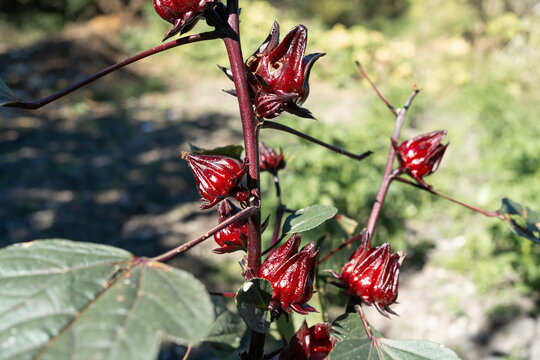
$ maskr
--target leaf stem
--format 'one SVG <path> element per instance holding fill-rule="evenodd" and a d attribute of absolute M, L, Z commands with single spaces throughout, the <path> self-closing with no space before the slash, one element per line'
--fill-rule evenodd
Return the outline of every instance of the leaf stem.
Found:
<path fill-rule="evenodd" d="M 359 161 L 362 160 L 372 154 L 372 151 L 367 151 L 359 155 L 351 153 L 341 148 L 328 144 L 324 142 L 299 131 L 282 124 L 271 121 L 265 120 L 261 125 L 262 128 L 272 129 L 287 132 L 319 145 L 338 153 Z"/>
<path fill-rule="evenodd" d="M 150 260 L 162 262 L 169 260 L 182 253 L 188 250 L 209 238 L 221 230 L 235 222 L 243 219 L 249 216 L 258 211 L 258 207 L 254 206 L 251 206 L 244 209 L 216 226 L 204 234 L 192 240 L 164 253 L 153 258 Z"/>
<path fill-rule="evenodd" d="M 453 198 L 448 195 L 442 193 L 432 188 L 428 188 L 420 184 L 411 181 L 401 177 L 396 177 L 395 180 L 399 181 L 429 192 L 434 195 L 438 196 L 455 203 L 465 207 L 475 212 L 479 213 L 488 217 L 496 217 L 504 221 L 505 220 L 504 216 L 497 211 L 486 211 L 473 206 Z"/>
<path fill-rule="evenodd" d="M 273 175 L 273 181 L 275 186 L 277 203 L 276 208 L 276 212 L 274 228 L 272 237 L 270 245 L 272 248 L 278 241 L 281 228 L 281 224 L 283 215 L 285 211 L 285 207 L 281 201 L 281 193 L 279 179 L 277 171 Z"/>
<path fill-rule="evenodd" d="M 46 97 L 35 101 L 17 101 L 6 104 L 3 106 L 35 110 L 42 107 L 82 87 L 87 85 L 100 78 L 123 67 L 147 57 L 175 47 L 192 43 L 208 40 L 216 39 L 220 37 L 220 33 L 216 31 L 212 31 L 203 33 L 192 35 L 177 39 L 144 51 L 104 69 L 76 83 Z"/>
<path fill-rule="evenodd" d="M 362 305 L 357 304 L 356 306 L 355 304 L 355 309 L 358 314 L 359 315 L 363 325 L 364 329 L 365 330 L 368 337 L 372 340 L 375 338 L 372 332 L 368 321 L 365 315 L 361 306 Z"/>
<path fill-rule="evenodd" d="M 373 89 L 379 97 L 392 112 L 395 116 L 398 116 L 399 114 L 398 110 L 393 107 L 377 88 L 376 86 L 369 77 L 367 73 L 361 64 L 357 61 L 356 60 L 356 64 L 365 79 L 369 82 Z"/>

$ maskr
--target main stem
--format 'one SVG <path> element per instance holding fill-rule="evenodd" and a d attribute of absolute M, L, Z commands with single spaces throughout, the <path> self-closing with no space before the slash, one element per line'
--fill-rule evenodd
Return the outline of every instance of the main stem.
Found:
<path fill-rule="evenodd" d="M 235 85 L 244 135 L 245 155 L 249 164 L 248 179 L 248 185 L 251 195 L 249 199 L 250 206 L 260 206 L 258 138 L 257 120 L 254 115 L 248 89 L 246 72 L 241 49 L 238 15 L 239 11 L 238 0 L 228 0 L 227 4 L 228 22 L 231 33 L 224 40 L 227 51 Z M 249 273 L 254 276 L 258 275 L 261 262 L 261 227 L 260 210 L 248 218 L 248 265 Z M 261 334 L 252 330 L 248 358 L 252 360 L 258 360 L 262 359 L 264 351 L 265 334 Z"/>

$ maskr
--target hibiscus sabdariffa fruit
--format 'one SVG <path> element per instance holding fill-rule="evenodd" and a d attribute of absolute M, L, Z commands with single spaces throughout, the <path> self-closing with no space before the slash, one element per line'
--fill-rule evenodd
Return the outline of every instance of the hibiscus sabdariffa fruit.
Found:
<path fill-rule="evenodd" d="M 183 155 L 191 169 L 195 178 L 200 193 L 203 201 L 207 201 L 200 208 L 204 210 L 212 207 L 227 197 L 234 197 L 239 201 L 245 201 L 249 195 L 248 190 L 240 185 L 239 185 L 248 168 L 245 162 L 241 162 L 231 157 L 215 155 L 198 155 L 188 154 Z"/>
<path fill-rule="evenodd" d="M 270 172 L 274 174 L 279 170 L 284 168 L 286 164 L 282 153 L 282 149 L 280 148 L 279 156 L 274 149 L 262 142 L 260 146 L 259 161 L 260 171 L 266 171 Z"/>
<path fill-rule="evenodd" d="M 326 359 L 328 355 L 334 346 L 337 340 L 334 336 L 330 334 L 330 323 L 318 323 L 308 328 L 306 321 L 305 319 L 300 328 L 290 340 L 289 343 L 281 352 L 278 360 L 321 360 Z"/>
<path fill-rule="evenodd" d="M 235 222 L 221 230 L 214 235 L 214 238 L 219 247 L 213 250 L 214 253 L 220 254 L 233 252 L 239 250 L 246 250 L 247 243 L 248 225 L 247 219 L 243 219 Z M 218 213 L 219 223 L 221 223 L 240 212 L 240 208 L 236 207 L 232 202 L 226 199 L 218 204 Z"/>
<path fill-rule="evenodd" d="M 318 250 L 314 251 L 315 245 L 312 241 L 298 251 L 301 238 L 301 234 L 293 234 L 290 239 L 269 255 L 265 261 L 261 264 L 258 276 L 267 280 L 273 285 L 273 295 L 269 306 L 272 311 L 278 314 L 282 311 L 288 314 L 291 309 L 300 314 L 305 314 L 318 311 L 306 303 L 311 299 L 313 292 L 313 284 L 317 262 Z"/>
<path fill-rule="evenodd" d="M 168 31 L 163 40 L 165 40 L 179 33 L 184 33 L 190 30 L 194 26 L 205 10 L 213 6 L 218 2 L 215 0 L 153 0 L 154 8 L 159 16 L 173 25 L 172 29 Z"/>
<path fill-rule="evenodd" d="M 347 295 L 359 297 L 366 305 L 374 305 L 382 315 L 389 317 L 388 313 L 396 315 L 395 313 L 389 306 L 396 302 L 398 293 L 399 274 L 400 266 L 406 254 L 400 252 L 392 254 L 390 244 L 386 243 L 371 249 L 367 240 L 352 254 L 349 260 L 342 268 L 341 274 L 333 273 L 335 277 L 341 280 L 341 285 L 347 289 Z"/>
<path fill-rule="evenodd" d="M 420 184 L 428 188 L 431 187 L 423 181 L 423 177 L 431 174 L 437 170 L 441 161 L 448 144 L 442 146 L 441 142 L 446 135 L 446 131 L 442 130 L 420 135 L 404 142 L 398 146 L 394 141 L 393 143 L 399 162 L 399 173 L 404 173 L 408 174 Z"/>
<path fill-rule="evenodd" d="M 295 26 L 279 44 L 279 25 L 275 21 L 268 37 L 255 53 L 245 62 L 248 72 L 248 81 L 252 91 L 255 113 L 262 118 L 275 118 L 284 111 L 306 118 L 313 118 L 311 112 L 301 106 L 309 95 L 309 78 L 311 69 L 316 60 L 326 54 L 322 53 L 315 53 L 304 56 L 307 40 L 307 28 L 302 25 Z"/>

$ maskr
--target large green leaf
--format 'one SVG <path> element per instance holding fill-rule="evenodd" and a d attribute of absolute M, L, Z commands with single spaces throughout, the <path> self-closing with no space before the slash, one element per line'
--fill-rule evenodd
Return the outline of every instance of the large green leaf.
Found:
<path fill-rule="evenodd" d="M 374 331 L 374 338 L 370 339 L 367 335 L 360 318 L 357 313 L 350 313 L 340 316 L 332 325 L 332 330 L 339 341 L 330 353 L 330 360 L 444 360 L 459 360 L 459 357 L 451 350 L 439 344 L 423 340 L 393 340 L 382 338 L 378 333 Z"/>
<path fill-rule="evenodd" d="M 243 284 L 237 292 L 236 299 L 237 308 L 241 316 L 250 328 L 260 333 L 266 333 L 271 325 L 270 318 L 270 314 L 267 309 L 273 294 L 273 288 L 271 284 L 268 280 L 260 278 L 253 278 Z"/>
<path fill-rule="evenodd" d="M 287 217 L 283 226 L 283 233 L 298 233 L 307 231 L 313 229 L 334 216 L 337 212 L 337 208 L 327 205 L 317 204 L 299 210 Z"/>
<path fill-rule="evenodd" d="M 216 317 L 215 322 L 211 325 L 208 336 L 203 341 L 210 343 L 213 347 L 217 348 L 220 352 L 224 352 L 228 350 L 232 352 L 239 348 L 241 343 L 242 338 L 246 332 L 247 326 L 240 316 L 236 313 L 229 311 L 221 299 L 216 299 Z"/>
<path fill-rule="evenodd" d="M 18 101 L 19 99 L 15 92 L 5 84 L 5 83 L 1 78 L 0 81 L 0 106 L 13 102 Z"/>
<path fill-rule="evenodd" d="M 507 198 L 504 198 L 500 209 L 498 210 L 499 214 L 503 215 L 505 220 L 516 234 L 532 241 L 540 244 L 540 218 L 539 214 L 531 209 L 511 200 Z"/>
<path fill-rule="evenodd" d="M 244 149 L 242 145 L 229 145 L 212 149 L 204 149 L 196 146 L 190 143 L 190 153 L 198 155 L 219 155 L 226 156 L 241 160 L 241 155 Z"/>
<path fill-rule="evenodd" d="M 79 360 L 92 359 L 148 360 L 157 357 L 161 338 L 166 338 L 180 344 L 196 344 L 206 336 L 214 316 L 212 304 L 203 285 L 190 274 L 154 261 L 136 258 L 126 251 L 109 246 L 60 240 L 40 240 L 28 243 L 17 244 L 0 250 L 0 343 L 2 347 L 0 360 L 48 359 L 52 360 L 75 359 Z"/>

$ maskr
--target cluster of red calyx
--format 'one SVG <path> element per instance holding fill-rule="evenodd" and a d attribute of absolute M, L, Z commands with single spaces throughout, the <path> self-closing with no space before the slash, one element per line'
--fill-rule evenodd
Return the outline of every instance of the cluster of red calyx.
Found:
<path fill-rule="evenodd" d="M 247 219 L 242 219 L 231 224 L 215 234 L 214 238 L 219 247 L 213 250 L 214 253 L 220 254 L 233 252 L 239 250 L 246 250 L 247 240 L 247 230 L 248 223 Z M 218 204 L 218 210 L 219 224 L 238 213 L 240 209 L 227 199 Z"/>
<path fill-rule="evenodd" d="M 326 359 L 328 355 L 337 341 L 338 340 L 329 333 L 330 327 L 329 323 L 319 323 L 309 328 L 308 328 L 305 319 L 300 328 L 292 338 L 287 346 L 280 352 L 279 360 L 321 360 Z"/>
<path fill-rule="evenodd" d="M 287 34 L 281 43 L 279 43 L 279 26 L 275 21 L 271 31 L 265 42 L 259 48 L 245 63 L 248 70 L 249 82 L 252 92 L 255 112 L 258 116 L 269 119 L 276 117 L 284 111 L 306 118 L 313 118 L 312 112 L 299 106 L 307 99 L 309 92 L 309 77 L 311 69 L 316 60 L 322 57 L 325 53 L 315 53 L 304 56 L 307 40 L 307 28 L 302 25 L 297 25 Z"/>
<path fill-rule="evenodd" d="M 286 164 L 282 153 L 282 149 L 280 148 L 279 156 L 274 149 L 264 143 L 261 143 L 259 157 L 259 161 L 260 171 L 268 171 L 272 173 L 277 173 L 277 171 L 284 168 Z"/>
<path fill-rule="evenodd" d="M 307 244 L 298 252 L 301 238 L 301 234 L 293 234 L 290 239 L 268 256 L 266 260 L 262 263 L 258 274 L 260 278 L 266 279 L 273 285 L 273 296 L 270 305 L 270 309 L 279 315 L 280 310 L 288 314 L 290 309 L 301 314 L 306 314 L 317 310 L 307 304 L 313 293 L 313 283 L 318 253 L 320 251 L 314 251 L 315 245 L 313 242 Z"/>
<path fill-rule="evenodd" d="M 153 0 L 154 8 L 159 16 L 174 25 L 172 29 L 168 31 L 163 40 L 163 41 L 175 35 L 180 32 L 184 33 L 192 29 L 202 14 L 206 9 L 210 8 L 216 4 L 216 0 Z"/>
<path fill-rule="evenodd" d="M 334 274 L 340 280 L 347 289 L 349 295 L 359 297 L 362 301 L 368 305 L 374 305 L 382 315 L 389 317 L 388 313 L 395 314 L 388 306 L 396 302 L 398 293 L 399 271 L 400 267 L 405 255 L 400 252 L 392 254 L 390 245 L 386 243 L 378 247 L 370 248 L 368 241 L 364 241 L 362 245 L 353 253 L 350 259 L 344 266 L 340 275 Z"/>
<path fill-rule="evenodd" d="M 442 131 L 436 131 L 418 136 L 412 139 L 405 141 L 398 147 L 397 144 L 393 143 L 399 162 L 399 172 L 408 174 L 422 185 L 428 188 L 431 187 L 424 182 L 423 177 L 431 174 L 437 170 L 448 145 L 440 145 L 446 135 L 446 131 Z"/>
<path fill-rule="evenodd" d="M 203 201 L 207 202 L 200 207 L 204 210 L 212 207 L 227 197 L 234 197 L 241 202 L 246 200 L 249 194 L 247 189 L 239 185 L 248 168 L 245 162 L 240 163 L 239 161 L 231 157 L 214 155 L 196 155 L 188 154 L 185 157 L 193 173 Z"/>

